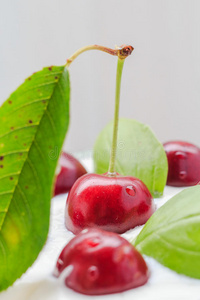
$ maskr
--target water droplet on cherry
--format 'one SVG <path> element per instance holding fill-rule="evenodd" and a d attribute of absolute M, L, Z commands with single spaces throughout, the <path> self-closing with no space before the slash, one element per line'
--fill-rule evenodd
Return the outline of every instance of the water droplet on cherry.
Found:
<path fill-rule="evenodd" d="M 87 271 L 87 276 L 88 280 L 93 281 L 95 281 L 99 276 L 99 271 L 97 267 L 95 266 L 90 266 Z"/>
<path fill-rule="evenodd" d="M 187 172 L 185 171 L 180 171 L 179 173 L 179 177 L 181 180 L 186 178 L 187 174 Z"/>
<path fill-rule="evenodd" d="M 136 194 L 136 189 L 132 186 L 127 186 L 126 189 L 127 194 L 129 194 L 131 196 L 135 196 Z"/>
<path fill-rule="evenodd" d="M 87 242 L 89 246 L 93 248 L 99 245 L 101 240 L 100 239 L 99 237 L 95 237 L 92 239 L 88 240 L 88 242 Z"/>
<path fill-rule="evenodd" d="M 185 153 L 181 151 L 176 151 L 174 154 L 174 155 L 176 158 L 177 159 L 186 159 L 187 156 L 186 153 Z"/>

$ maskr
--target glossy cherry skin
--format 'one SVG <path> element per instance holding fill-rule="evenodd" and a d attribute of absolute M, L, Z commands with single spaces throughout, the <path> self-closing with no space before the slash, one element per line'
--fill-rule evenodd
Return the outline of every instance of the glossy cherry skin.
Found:
<path fill-rule="evenodd" d="M 182 141 L 173 141 L 165 143 L 163 146 L 166 152 L 167 157 L 168 161 L 168 174 L 167 183 L 168 185 L 180 187 L 185 186 L 189 186 L 196 185 L 200 180 L 200 148 L 192 144 Z"/>
<path fill-rule="evenodd" d="M 59 159 L 59 165 L 60 169 L 55 182 L 54 196 L 60 194 L 69 192 L 69 191 L 76 180 L 81 176 L 87 173 L 87 172 L 80 162 L 74 157 L 68 153 L 62 152 L 62 153 Z"/>
<path fill-rule="evenodd" d="M 66 202 L 65 219 L 66 227 L 75 234 L 79 233 L 83 229 L 89 227 L 97 227 L 104 230 L 122 233 L 130 229 L 143 224 L 147 221 L 154 211 L 155 209 L 154 203 L 151 195 L 147 188 L 142 181 L 134 177 L 114 176 L 91 174 L 86 174 L 77 180 L 70 191 Z"/>
<path fill-rule="evenodd" d="M 63 271 L 65 279 L 65 285 L 76 291 L 84 294 L 93 295 L 107 294 L 119 292 L 140 286 L 147 282 L 149 275 L 147 266 L 142 256 L 129 242 L 115 233 L 108 232 L 98 229 L 86 229 L 70 241 L 62 251 L 58 259 L 54 273 L 58 278 Z M 67 271 L 66 267 L 69 267 Z"/>

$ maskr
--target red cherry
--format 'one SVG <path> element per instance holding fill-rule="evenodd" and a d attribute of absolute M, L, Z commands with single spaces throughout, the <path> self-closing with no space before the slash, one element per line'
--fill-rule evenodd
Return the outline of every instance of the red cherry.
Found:
<path fill-rule="evenodd" d="M 149 274 L 147 266 L 142 256 L 129 242 L 115 233 L 107 232 L 97 229 L 86 229 L 69 242 L 62 251 L 58 259 L 54 273 L 56 277 L 59 277 L 62 271 L 65 277 L 65 285 L 74 290 L 83 294 L 94 295 L 106 294 L 120 292 L 143 285 L 147 282 Z M 66 267 L 70 267 L 67 270 Z M 66 270 L 64 274 L 63 270 Z"/>
<path fill-rule="evenodd" d="M 74 183 L 77 179 L 78 178 L 83 175 L 87 172 L 80 162 L 74 157 L 68 153 L 62 152 L 62 153 L 59 159 L 59 163 L 60 169 L 59 173 L 56 178 L 55 186 L 54 195 L 56 195 L 69 192 L 69 191 Z"/>
<path fill-rule="evenodd" d="M 166 152 L 167 157 L 168 161 L 168 168 L 169 166 L 167 182 L 168 185 L 181 187 L 182 186 L 189 186 L 196 185 L 200 180 L 200 148 L 192 144 L 182 141 L 172 141 L 166 143 L 163 145 Z"/>
<path fill-rule="evenodd" d="M 138 225 L 144 224 L 149 218 L 155 210 L 154 203 L 151 195 L 147 188 L 141 180 L 133 177 L 114 176 L 91 174 L 86 174 L 77 180 L 70 191 L 67 200 L 65 214 L 65 223 L 67 228 L 75 234 L 79 233 L 83 229 L 89 227 L 98 227 L 105 230 L 120 233 L 122 233 Z"/>

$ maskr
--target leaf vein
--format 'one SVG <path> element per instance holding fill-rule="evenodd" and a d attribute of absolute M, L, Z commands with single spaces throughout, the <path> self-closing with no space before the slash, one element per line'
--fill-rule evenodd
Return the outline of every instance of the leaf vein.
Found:
<path fill-rule="evenodd" d="M 19 170 L 18 172 L 16 172 L 4 175 L 5 176 L 0 177 L 0 180 L 11 176 L 19 175 L 20 174 Z"/>
<path fill-rule="evenodd" d="M 32 127 L 36 127 L 40 124 L 35 123 L 37 124 L 28 125 L 16 128 L 11 131 L 7 132 L 4 134 L 0 136 L 0 139 L 9 135 L 13 133 L 14 132 L 25 129 Z"/>
<path fill-rule="evenodd" d="M 17 186 L 18 190 L 22 197 L 26 210 L 29 216 L 28 219 L 30 222 L 31 224 L 32 218 L 31 207 L 27 198 L 25 194 L 22 189 L 22 187 L 18 184 Z"/>
<path fill-rule="evenodd" d="M 13 190 L 9 190 L 11 191 L 0 192 L 0 197 L 2 195 L 11 194 L 15 191 Z"/>
<path fill-rule="evenodd" d="M 60 83 L 61 82 L 58 82 L 58 86 L 60 90 L 62 98 L 63 98 L 62 101 L 64 98 L 64 93 L 62 89 L 62 87 Z"/>
<path fill-rule="evenodd" d="M 29 157 L 27 159 L 27 163 L 28 163 L 33 173 L 35 178 L 37 181 L 39 186 L 41 187 L 41 185 L 39 177 L 36 169 L 31 161 Z"/>
<path fill-rule="evenodd" d="M 47 109 L 45 112 L 48 118 L 52 128 L 55 134 L 56 134 L 56 128 L 53 120 L 51 116 L 49 111 Z"/>
<path fill-rule="evenodd" d="M 200 252 L 198 251 L 185 249 L 177 245 L 173 245 L 170 241 L 166 240 L 163 236 L 161 236 L 157 233 L 154 232 L 153 234 L 163 241 L 166 244 L 172 248 L 175 248 L 177 251 L 177 248 L 180 252 L 184 252 L 189 253 L 193 255 L 194 254 L 200 256 Z"/>
<path fill-rule="evenodd" d="M 45 101 L 49 100 L 49 97 L 44 97 L 46 98 L 37 99 L 33 99 L 33 101 L 26 103 L 25 104 L 20 106 L 16 108 L 11 111 L 10 112 L 7 116 L 9 116 L 13 113 L 14 113 L 19 110 L 25 107 L 31 106 L 32 104 L 39 103 L 43 101 Z"/>
<path fill-rule="evenodd" d="M 22 149 L 24 150 L 13 151 L 2 153 L 1 152 L 1 156 L 3 156 L 3 157 L 15 154 L 26 153 L 29 151 L 27 150 L 26 150 Z"/>
<path fill-rule="evenodd" d="M 46 83 L 41 84 L 33 86 L 30 88 L 23 90 L 22 89 L 22 93 L 27 93 L 25 92 L 29 91 L 39 88 L 43 86 L 46 86 L 54 84 L 58 81 L 56 80 L 54 81 L 53 81 Z"/>
<path fill-rule="evenodd" d="M 44 155 L 39 145 L 35 139 L 33 140 L 35 141 L 33 141 L 37 150 L 39 153 L 44 163 L 45 164 L 46 164 L 46 160 Z"/>

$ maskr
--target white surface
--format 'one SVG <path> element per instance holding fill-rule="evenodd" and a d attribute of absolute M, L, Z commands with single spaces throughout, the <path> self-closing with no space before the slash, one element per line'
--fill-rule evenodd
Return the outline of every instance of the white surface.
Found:
<path fill-rule="evenodd" d="M 66 195 L 62 195 L 52 199 L 51 222 L 49 235 L 47 243 L 34 264 L 21 278 L 15 282 L 14 286 L 3 292 L 0 295 L 0 300 L 64 300 L 69 299 L 75 300 L 88 299 L 88 297 L 77 293 L 65 287 L 62 281 L 53 277 L 52 274 L 58 257 L 62 249 L 73 236 L 74 235 L 65 229 L 64 222 L 64 214 Z M 151 273 L 150 279 L 147 284 L 139 288 L 133 289 L 122 293 L 103 296 L 91 296 L 90 299 L 107 300 L 188 300 L 200 300 L 200 281 L 178 274 L 164 267 L 151 258 L 145 257 L 147 263 Z M 157 207 L 161 206 L 170 198 L 182 189 L 178 188 L 166 187 L 162 198 L 156 200 Z M 131 240 L 138 234 L 142 227 L 140 226 L 121 235 L 129 240 Z M 87 167 L 88 171 L 92 170 L 92 162 L 86 158 L 87 156 L 87 152 L 82 158 L 83 164 Z"/>
<path fill-rule="evenodd" d="M 26 77 L 45 66 L 64 64 L 67 58 L 79 48 L 86 45 L 96 43 L 111 47 L 125 43 L 131 43 L 135 48 L 133 54 L 125 63 L 122 81 L 120 113 L 122 117 L 134 118 L 151 126 L 157 136 L 162 142 L 173 139 L 187 140 L 200 145 L 199 122 L 200 100 L 200 0 L 194 0 L 84 0 L 0 0 L 0 103 L 4 101 L 9 95 Z M 70 67 L 72 89 L 71 94 L 71 124 L 65 148 L 69 151 L 81 151 L 92 147 L 98 133 L 113 117 L 115 85 L 116 58 L 100 52 L 91 51 L 83 54 Z"/>

